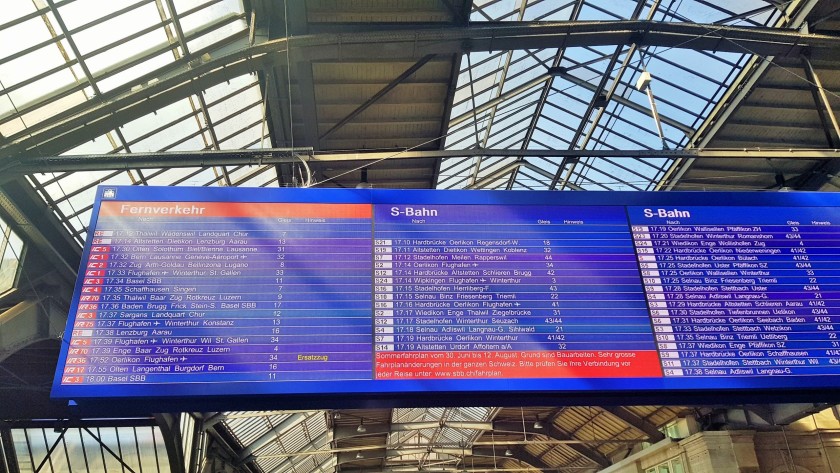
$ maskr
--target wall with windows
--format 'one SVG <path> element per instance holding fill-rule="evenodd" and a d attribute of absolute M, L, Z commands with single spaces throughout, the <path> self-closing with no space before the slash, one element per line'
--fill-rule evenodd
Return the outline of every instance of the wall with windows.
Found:
<path fill-rule="evenodd" d="M 17 281 L 18 269 L 23 256 L 24 248 L 24 243 L 11 229 L 4 221 L 0 220 L 0 294 L 14 287 Z"/>
<path fill-rule="evenodd" d="M 789 425 L 770 429 L 713 431 L 695 433 L 682 439 L 667 439 L 644 450 L 638 452 L 602 471 L 606 473 L 831 473 L 840 472 L 840 422 L 837 409 L 828 409 Z"/>
<path fill-rule="evenodd" d="M 167 473 L 171 471 L 163 439 L 159 428 L 147 425 L 116 427 L 87 427 L 79 428 L 43 427 L 33 425 L 32 427 L 6 429 L 0 436 L 0 472 L 10 471 L 48 473 L 95 473 L 102 472 Z"/>

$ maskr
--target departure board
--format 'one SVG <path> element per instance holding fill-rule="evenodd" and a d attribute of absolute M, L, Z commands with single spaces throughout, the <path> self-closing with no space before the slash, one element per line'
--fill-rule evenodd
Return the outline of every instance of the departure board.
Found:
<path fill-rule="evenodd" d="M 119 187 L 101 186 L 98 191 L 53 389 L 53 397 L 64 399 L 191 397 L 356 394 L 370 397 L 430 392 L 613 393 L 819 389 L 840 387 L 840 197 L 829 194 L 787 193 L 597 193 L 437 191 Z"/>
<path fill-rule="evenodd" d="M 658 214 L 647 208 L 631 207 L 629 211 L 633 234 L 664 375 L 668 377 L 701 376 L 723 376 L 824 375 L 837 374 L 840 352 L 835 322 L 840 322 L 840 243 L 837 218 L 829 209 L 784 207 L 764 208 L 731 206 L 723 213 L 715 207 L 685 206 Z"/>

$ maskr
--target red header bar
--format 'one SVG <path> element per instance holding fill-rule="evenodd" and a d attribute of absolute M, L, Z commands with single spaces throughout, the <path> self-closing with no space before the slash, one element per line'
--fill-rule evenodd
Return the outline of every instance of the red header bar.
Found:
<path fill-rule="evenodd" d="M 200 217 L 237 217 L 270 218 L 372 218 L 372 204 L 339 204 L 303 203 L 253 203 L 191 202 L 152 202 L 106 201 L 101 203 L 99 215 L 104 216 L 147 217 L 172 217 L 177 218 Z"/>

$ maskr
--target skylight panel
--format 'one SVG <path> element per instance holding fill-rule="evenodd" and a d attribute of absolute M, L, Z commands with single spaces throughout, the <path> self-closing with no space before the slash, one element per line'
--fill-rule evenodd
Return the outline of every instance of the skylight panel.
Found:
<path fill-rule="evenodd" d="M 84 102 L 87 98 L 83 92 L 79 91 L 64 96 L 48 102 L 38 107 L 34 108 L 29 112 L 22 115 L 17 123 L 24 124 L 28 127 L 47 119 L 69 108 Z M 37 89 L 37 85 L 42 84 L 45 88 L 50 85 L 48 77 L 41 81 L 37 82 L 30 86 L 33 90 Z M 9 134 L 3 131 L 4 136 L 11 136 L 11 132 L 24 131 L 23 129 L 20 130 L 10 130 Z M 5 124 L 0 126 L 0 130 L 5 129 Z"/>
<path fill-rule="evenodd" d="M 262 99 L 257 88 L 253 87 L 241 93 L 227 99 L 215 105 L 209 107 L 210 119 L 214 124 L 218 134 L 226 136 L 230 134 L 231 129 L 240 126 L 244 123 L 249 123 L 262 118 Z"/>
<path fill-rule="evenodd" d="M 129 185 L 133 183 L 127 172 L 101 171 L 88 172 L 71 174 L 41 190 L 48 195 L 44 196 L 54 202 L 54 212 L 75 238 L 79 245 L 83 244 L 86 234 L 86 229 L 90 219 L 90 210 L 95 197 L 95 186 L 100 184 Z M 52 174 L 29 176 L 33 181 L 37 182 L 50 178 Z"/>
<path fill-rule="evenodd" d="M 474 141 L 475 132 L 474 129 L 470 123 L 468 126 L 463 126 L 457 131 L 453 133 L 447 137 L 447 141 L 452 143 L 453 146 L 457 144 L 459 149 L 465 149 L 470 147 L 470 143 L 463 143 L 463 141 L 469 139 L 474 139 L 472 144 L 476 143 Z"/>
<path fill-rule="evenodd" d="M 13 119 L 6 119 L 5 121 L 0 118 L 0 135 L 9 136 L 24 129 L 25 127 L 21 119 L 17 118 Z M 4 95 L 0 95 L 0 117 L 11 115 L 14 112 L 15 108 L 8 96 Z"/>
<path fill-rule="evenodd" d="M 162 108 L 153 113 L 147 114 L 120 127 L 126 139 L 132 141 L 147 133 L 159 130 L 161 126 L 186 117 L 191 116 L 194 112 L 187 99 L 177 101 Z M 164 128 L 161 132 L 167 131 Z"/>
<path fill-rule="evenodd" d="M 532 146 L 532 148 L 536 147 L 538 149 L 561 149 L 568 146 L 569 142 L 561 139 L 554 133 L 549 134 L 537 125 L 533 134 L 532 141 L 538 146 Z M 543 116 L 541 120 L 546 119 Z M 552 130 L 553 132 L 558 130 Z"/>
<path fill-rule="evenodd" d="M 498 74 L 506 58 L 507 54 L 497 54 L 483 60 L 479 57 L 470 59 L 472 71 L 472 77 L 474 81 L 480 79 L 490 77 L 492 78 L 492 74 Z M 463 84 L 468 85 L 468 81 Z M 462 65 L 466 64 L 465 61 Z"/>
<path fill-rule="evenodd" d="M 519 54 L 514 54 L 505 76 L 505 80 L 502 93 L 504 93 L 517 87 L 538 77 L 546 74 L 547 69 L 542 62 L 538 61 L 532 56 L 520 50 Z"/>
<path fill-rule="evenodd" d="M 454 160 L 449 160 L 445 163 L 448 167 L 442 167 L 439 174 L 439 188 L 449 189 L 465 187 L 466 183 L 478 158 L 469 158 L 465 160 L 462 159 L 454 163 L 448 162 Z"/>
<path fill-rule="evenodd" d="M 178 13 L 182 28 L 186 33 L 192 31 L 197 30 L 221 18 L 231 15 L 238 15 L 243 12 L 239 1 L 231 0 L 227 0 L 219 2 L 197 1 L 183 1 L 179 0 L 174 2 L 175 8 Z M 203 7 L 190 14 L 186 15 L 185 12 L 190 11 L 200 6 Z"/>
<path fill-rule="evenodd" d="M 704 2 L 696 2 L 698 1 L 687 2 L 679 7 L 679 14 L 683 17 L 691 18 L 693 21 L 701 23 L 712 23 L 737 15 L 765 7 L 770 3 L 766 0 L 737 0 L 739 1 L 717 2 L 712 1 Z M 761 17 L 767 17 L 767 14 L 762 14 Z"/>
<path fill-rule="evenodd" d="M 563 112 L 567 116 L 557 115 L 550 115 L 561 121 L 572 119 L 579 122 L 586 110 L 588 101 L 592 96 L 592 92 L 577 85 L 565 83 L 555 79 L 554 83 L 555 87 L 552 88 L 546 105 Z M 575 121 L 569 123 L 575 127 Z M 558 90 L 557 86 L 563 87 Z"/>
<path fill-rule="evenodd" d="M 182 52 L 178 50 L 177 39 L 171 30 L 172 20 L 166 7 L 159 10 L 154 0 L 139 0 L 131 3 L 90 0 L 77 0 L 70 2 L 59 2 L 57 15 L 45 7 L 42 14 L 18 21 L 35 11 L 29 2 L 13 2 L 0 13 L 0 76 L 5 93 L 0 89 L 0 133 L 7 137 L 19 135 L 28 127 L 93 98 L 96 89 L 107 92 L 126 85 L 163 67 L 171 65 Z M 222 41 L 234 34 L 241 34 L 245 27 L 242 3 L 236 0 L 209 0 L 201 2 L 176 2 L 188 25 L 184 29 L 190 31 L 212 28 L 198 41 L 209 40 L 205 45 Z M 94 77 L 94 84 L 89 84 L 79 60 L 83 61 Z M 62 23 L 68 28 L 70 38 L 64 38 Z M 78 48 L 83 58 L 74 57 L 74 46 Z"/>
<path fill-rule="evenodd" d="M 0 24 L 0 61 L 4 61 L 11 56 L 45 42 L 51 41 L 53 38 L 45 24 L 42 18 L 39 16 L 20 23 L 7 26 Z M 16 17 L 7 17 L 8 12 L 0 13 L 0 23 Z M 31 7 L 31 2 L 6 2 L 12 5 L 17 5 L 29 3 Z M 3 5 L 3 11 L 8 5 Z"/>
<path fill-rule="evenodd" d="M 14 450 L 18 464 L 28 466 L 37 464 L 49 452 L 53 455 L 47 471 L 85 471 L 93 473 L 108 471 L 121 471 L 125 468 L 134 471 L 158 472 L 171 471 L 162 435 L 158 427 L 136 426 L 138 427 L 99 427 L 91 430 L 102 442 L 101 446 L 86 430 L 71 427 L 65 431 L 56 431 L 52 428 L 11 429 L 10 433 L 14 443 Z M 121 452 L 121 459 L 114 458 L 113 451 Z M 102 445 L 109 445 L 108 451 Z"/>
<path fill-rule="evenodd" d="M 23 77 L 19 74 L 9 74 L 13 83 L 6 85 L 6 94 L 18 110 L 44 97 L 44 91 L 64 88 L 75 83 L 76 79 L 68 68 L 64 67 L 64 61 L 59 55 L 58 59 L 49 49 L 42 49 L 43 54 L 34 53 L 14 61 L 0 66 L 0 77 L 4 77 L 4 85 L 6 84 L 4 75 L 12 69 L 20 72 L 31 66 L 33 70 L 42 69 L 48 75 L 34 74 L 27 74 L 28 77 Z M 37 67 L 33 64 L 43 64 Z"/>
<path fill-rule="evenodd" d="M 243 89 L 250 84 L 253 86 L 258 97 L 260 93 L 259 88 L 254 75 L 247 74 L 239 76 L 209 88 L 204 91 L 204 97 L 208 104 L 214 103 L 226 97 L 233 90 Z"/>
<path fill-rule="evenodd" d="M 172 63 L 173 59 L 171 52 L 166 51 L 153 57 L 147 57 L 137 64 L 129 68 L 109 76 L 98 81 L 98 85 L 101 91 L 106 92 L 129 83 L 137 78 L 145 75 L 153 71 Z M 107 55 L 112 59 L 115 57 Z"/>
<path fill-rule="evenodd" d="M 129 59 L 142 56 L 149 51 L 149 45 L 159 46 L 168 44 L 168 40 L 167 36 L 162 28 L 157 28 L 140 36 L 127 41 L 119 40 L 100 52 L 87 58 L 86 62 L 93 75 L 97 76 L 104 72 L 117 66 Z M 149 72 L 165 64 L 155 64 L 156 67 L 144 67 L 143 70 Z M 166 57 L 170 62 L 174 61 L 174 56 L 170 53 L 161 56 Z"/>
<path fill-rule="evenodd" d="M 136 33 L 159 24 L 162 20 L 154 2 L 150 2 L 102 22 L 88 26 L 73 33 L 72 38 L 80 52 L 83 56 L 108 44 L 113 44 L 123 57 L 131 57 L 148 48 L 150 44 L 155 44 L 161 42 L 160 38 L 153 41 L 147 39 L 145 44 L 126 44 L 122 40 Z M 78 2 L 71 2 L 65 7 L 60 8 L 59 12 L 64 19 L 67 14 L 66 8 Z M 91 10 L 97 12 L 97 18 L 106 17 L 107 13 L 100 13 L 98 8 L 91 7 Z M 91 70 L 97 70 L 104 68 L 91 64 Z M 163 29 L 158 27 L 157 32 L 163 34 Z M 69 10 L 77 15 L 80 10 Z M 120 2 L 107 2 L 123 6 Z M 165 34 L 162 41 L 166 41 Z M 87 12 L 88 17 L 91 12 Z"/>
<path fill-rule="evenodd" d="M 578 173 L 572 176 L 572 183 L 577 185 L 586 190 L 599 191 L 606 190 L 610 190 L 609 184 L 613 184 L 620 186 L 618 190 L 634 190 L 618 182 L 595 169 L 590 173 L 589 177 L 584 178 Z M 560 182 L 558 185 L 558 189 L 562 189 Z"/>
<path fill-rule="evenodd" d="M 72 46 L 64 39 L 59 40 L 62 50 L 53 41 L 5 64 L 0 59 L 0 77 L 10 77 L 10 82 L 33 81 L 7 94 L 0 93 L 0 131 L 5 136 L 26 131 L 24 127 L 53 116 L 94 96 L 94 86 L 104 93 L 123 87 L 178 60 L 183 53 L 170 23 L 174 20 L 166 4 L 160 11 L 153 0 L 141 0 L 134 3 L 108 2 L 108 6 L 92 9 L 97 0 L 77 0 L 63 5 L 58 9 L 73 38 L 97 83 L 90 85 L 72 53 Z M 181 100 L 120 126 L 119 133 L 110 133 L 69 149 L 65 154 L 101 154 L 125 151 L 126 147 L 133 152 L 192 151 L 254 147 L 271 141 L 262 135 L 269 132 L 263 125 L 262 96 L 256 77 L 250 73 L 212 87 L 198 96 Z M 125 171 L 111 170 L 30 175 L 31 181 L 77 241 L 83 242 L 96 184 L 221 185 L 228 183 L 221 167 L 158 170 L 153 169 Z M 189 45 L 202 48 L 242 34 L 246 29 L 241 2 L 234 0 L 176 1 L 175 6 L 187 37 L 202 32 Z M 260 167 L 229 167 L 234 182 L 246 185 L 269 185 L 277 180 L 272 166 Z M 20 23 L 28 28 L 40 28 L 40 35 L 31 35 L 32 44 L 51 40 L 44 19 L 40 16 Z M 0 17 L 0 35 L 19 31 L 10 27 L 2 29 L 6 17 Z M 17 49 L 13 47 L 0 52 L 9 58 Z M 37 72 L 56 70 L 38 79 Z M 18 73 L 7 74 L 1 69 L 5 66 Z M 46 18 L 56 25 L 55 18 L 49 12 Z M 209 123 L 205 118 L 204 103 L 208 107 Z M 21 119 L 13 117 L 19 111 L 25 112 Z M 33 67 L 20 67 L 26 61 Z"/>
<path fill-rule="evenodd" d="M 552 0 L 542 0 L 540 1 L 534 1 L 530 2 L 526 9 L 523 17 L 523 21 L 536 21 L 545 20 L 558 21 L 569 20 L 573 11 L 574 1 Z"/>
<path fill-rule="evenodd" d="M 210 31 L 188 42 L 188 49 L 191 51 L 196 51 L 209 46 L 223 39 L 234 35 L 238 33 L 244 33 L 247 29 L 247 23 L 241 18 L 234 21 L 225 23 Z"/>
<path fill-rule="evenodd" d="M 154 7 L 154 0 L 135 0 L 131 2 L 121 1 L 112 1 L 104 2 L 100 0 L 74 0 L 61 6 L 59 11 L 68 29 L 72 31 L 78 28 L 111 15 L 120 10 L 143 5 Z M 100 41 L 108 39 L 106 38 L 100 38 Z"/>
<path fill-rule="evenodd" d="M 178 12 L 184 12 L 198 8 L 207 6 L 224 1 L 235 4 L 235 0 L 234 1 L 228 0 L 173 0 L 173 4 Z"/>
<path fill-rule="evenodd" d="M 113 147 L 106 135 L 103 135 L 95 139 L 81 144 L 64 152 L 63 154 L 70 155 L 95 154 L 106 154 L 113 151 Z"/>
<path fill-rule="evenodd" d="M 617 49 L 615 45 L 567 48 L 559 52 L 549 49 L 530 51 L 541 60 L 541 64 L 525 51 L 501 54 L 494 63 L 480 61 L 489 55 L 471 53 L 461 64 L 479 63 L 484 68 L 497 67 L 488 75 L 476 75 L 477 67 L 472 68 L 474 84 L 470 86 L 467 71 L 461 72 L 451 117 L 461 117 L 446 141 L 447 150 L 474 145 L 469 133 L 476 134 L 489 145 L 539 148 L 547 145 L 561 149 L 589 148 L 593 149 L 662 148 L 661 141 L 654 130 L 647 97 L 636 90 L 633 83 L 643 62 L 654 77 L 652 87 L 669 147 L 683 146 L 687 140 L 686 129 L 701 122 L 733 78 L 747 54 L 701 52 L 679 47 L 640 48 L 629 61 L 630 70 L 622 73 L 620 68 L 628 48 Z M 504 1 L 487 0 L 473 3 L 472 21 L 533 19 L 562 21 L 568 20 L 573 7 L 580 7 L 579 20 L 614 20 L 631 18 L 639 3 L 633 1 L 585 0 L 564 3 L 539 0 Z M 660 5 L 653 16 L 656 20 L 711 22 L 717 21 L 738 22 L 753 24 L 760 18 L 779 17 L 763 0 L 724 3 L 689 1 Z M 517 142 L 520 132 L 531 125 L 530 117 L 515 115 L 519 122 L 508 126 L 510 108 L 520 95 L 506 97 L 510 91 L 545 73 L 555 54 L 562 56 L 561 67 L 587 84 L 572 83 L 561 75 L 550 78 L 551 91 L 547 94 L 535 93 L 532 100 L 539 101 L 545 96 L 545 103 L 540 105 L 541 114 L 528 141 Z M 631 161 L 619 164 L 604 160 L 591 160 L 593 166 L 609 166 L 613 182 L 632 173 L 638 182 L 656 178 L 662 169 Z M 487 123 L 477 129 L 461 126 L 470 122 L 460 120 L 470 114 L 470 110 L 498 98 L 504 99 L 492 109 L 476 114 Z M 593 91 L 602 96 L 613 87 L 614 78 L 607 79 L 603 90 L 596 91 L 605 74 L 622 78 L 610 102 L 595 103 Z M 483 89 L 475 87 L 487 78 L 502 84 L 502 91 L 495 84 Z M 642 19 L 648 17 L 650 5 L 646 5 L 636 17 Z M 511 59 L 506 71 L 503 58 L 509 54 Z M 624 171 L 611 173 L 612 168 L 625 166 Z M 533 90 L 542 91 L 542 84 L 537 84 Z M 617 99 L 627 97 L 633 104 Z M 650 181 L 635 186 L 648 187 Z M 512 152 L 508 162 L 517 156 Z M 606 71 L 612 60 L 615 65 Z"/>
<path fill-rule="evenodd" d="M 253 122 L 250 126 L 239 131 L 227 137 L 220 138 L 220 149 L 244 149 L 260 139 L 260 131 L 262 128 L 262 122 Z"/>
<path fill-rule="evenodd" d="M 230 170 L 231 179 L 238 187 L 262 187 L 277 181 L 277 177 L 276 173 L 272 172 L 273 166 L 266 165 L 264 166 L 241 166 L 236 169 Z"/>
<path fill-rule="evenodd" d="M 633 1 L 600 0 L 596 1 L 588 0 L 583 2 L 583 5 L 580 11 L 579 20 L 586 21 L 598 20 L 601 21 L 606 21 L 631 18 L 634 9 L 636 8 L 637 2 Z"/>
<path fill-rule="evenodd" d="M 36 11 L 33 2 L 8 2 L 8 5 L 4 5 L 2 10 L 0 10 L 0 26 L 12 21 L 23 17 Z"/>
<path fill-rule="evenodd" d="M 262 121 L 262 115 L 261 111 L 262 107 L 258 104 L 242 104 L 245 105 L 251 105 L 247 108 L 242 110 L 237 110 L 214 121 L 214 127 L 216 131 L 216 136 L 220 141 L 227 137 L 232 136 L 240 132 L 245 126 Z"/>
<path fill-rule="evenodd" d="M 156 173 L 148 174 L 147 181 L 148 185 L 162 186 L 171 185 L 178 183 L 183 183 L 183 185 L 199 185 L 209 179 L 210 173 L 209 168 L 197 168 L 192 167 L 188 168 L 169 168 Z M 144 169 L 144 173 L 148 172 Z M 204 176 L 205 172 L 208 175 Z"/>
<path fill-rule="evenodd" d="M 562 160 L 562 158 L 555 157 L 551 158 L 528 158 L 528 162 L 537 169 L 541 170 L 550 175 L 554 175 L 557 171 L 559 167 L 559 164 Z"/>
<path fill-rule="evenodd" d="M 514 149 L 521 145 L 526 135 L 526 130 L 514 131 L 510 136 L 498 136 L 494 137 L 494 141 L 488 144 L 493 148 L 508 149 Z"/>
<path fill-rule="evenodd" d="M 482 158 L 477 172 L 475 172 L 476 182 L 479 182 L 486 178 L 495 172 L 503 168 L 507 159 L 502 157 L 495 157 L 491 156 Z"/>
<path fill-rule="evenodd" d="M 44 189 L 50 196 L 53 201 L 62 201 L 69 194 L 73 194 L 82 189 L 89 187 L 93 183 L 104 180 L 115 171 L 109 170 L 103 170 L 99 171 L 89 171 L 82 173 L 69 173 L 60 179 L 54 180 L 55 173 L 36 174 L 31 177 L 40 183 L 45 184 Z"/>
<path fill-rule="evenodd" d="M 4 220 L 0 220 L 0 254 L 2 254 L 2 260 L 0 260 L 0 293 L 4 292 L 14 287 L 21 258 L 25 249 L 24 242 L 11 229 Z"/>
<path fill-rule="evenodd" d="M 514 15 L 518 9 L 520 0 L 489 0 L 483 1 L 475 0 L 473 3 L 473 9 L 470 18 L 471 21 L 500 21 Z"/>
<path fill-rule="evenodd" d="M 172 122 L 166 127 L 154 134 L 137 142 L 130 145 L 133 152 L 155 152 L 160 150 L 164 147 L 171 145 L 185 138 L 192 136 L 196 136 L 200 131 L 198 122 L 194 116 L 190 115 L 185 118 Z M 203 141 L 199 149 L 204 148 Z"/>

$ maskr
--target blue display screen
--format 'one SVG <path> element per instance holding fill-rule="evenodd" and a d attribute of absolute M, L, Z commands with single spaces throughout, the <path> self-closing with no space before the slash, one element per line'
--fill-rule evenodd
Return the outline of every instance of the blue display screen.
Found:
<path fill-rule="evenodd" d="M 380 395 L 435 392 L 614 393 L 835 388 L 840 380 L 840 195 L 797 193 L 595 193 L 200 188 L 102 187 L 98 191 L 52 392 L 54 398 L 70 399 L 296 395 Z"/>

